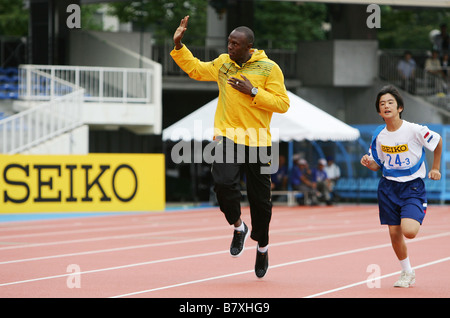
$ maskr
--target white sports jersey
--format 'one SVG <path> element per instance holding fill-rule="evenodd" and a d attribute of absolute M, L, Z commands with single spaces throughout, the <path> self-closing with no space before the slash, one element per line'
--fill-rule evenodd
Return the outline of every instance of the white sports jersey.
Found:
<path fill-rule="evenodd" d="M 424 147 L 433 152 L 441 139 L 439 134 L 431 130 L 426 126 L 408 122 L 403 120 L 402 126 L 394 132 L 390 132 L 385 127 L 378 135 L 376 143 L 376 151 L 381 162 L 386 169 L 395 169 L 399 170 L 411 168 L 420 160 Z M 386 176 L 387 179 L 399 182 L 404 182 L 419 178 L 425 178 L 426 174 L 426 167 L 424 161 L 418 171 L 411 175 L 398 177 Z M 371 148 L 368 155 L 372 156 Z"/>

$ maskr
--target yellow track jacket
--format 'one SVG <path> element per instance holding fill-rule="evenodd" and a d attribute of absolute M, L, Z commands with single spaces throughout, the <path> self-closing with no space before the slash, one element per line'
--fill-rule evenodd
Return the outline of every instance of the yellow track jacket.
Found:
<path fill-rule="evenodd" d="M 185 45 L 179 50 L 172 50 L 171 56 L 181 69 L 188 74 L 190 78 L 201 81 L 217 81 L 219 89 L 218 103 L 214 119 L 214 136 L 224 136 L 239 144 L 244 144 L 248 146 L 271 146 L 270 121 L 274 112 L 284 113 L 288 110 L 290 103 L 284 83 L 284 77 L 282 71 L 276 63 L 269 59 L 263 50 L 252 49 L 252 57 L 241 67 L 229 58 L 229 54 L 222 54 L 214 60 L 209 62 L 203 62 L 193 56 L 189 49 Z M 240 73 L 250 80 L 253 86 L 258 88 L 258 94 L 253 98 L 234 89 L 226 82 L 229 77 L 241 78 Z"/>

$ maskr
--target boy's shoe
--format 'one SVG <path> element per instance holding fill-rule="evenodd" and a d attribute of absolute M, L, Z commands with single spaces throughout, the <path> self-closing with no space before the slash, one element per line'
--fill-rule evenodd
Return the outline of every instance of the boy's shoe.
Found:
<path fill-rule="evenodd" d="M 268 251 L 267 251 L 263 253 L 257 250 L 255 266 L 255 273 L 258 278 L 260 278 L 264 277 L 267 272 L 268 268 Z"/>
<path fill-rule="evenodd" d="M 414 270 L 410 272 L 404 271 L 402 271 L 399 279 L 396 283 L 395 281 L 394 287 L 398 287 L 407 288 L 411 286 L 411 285 L 415 283 L 415 274 Z"/>
<path fill-rule="evenodd" d="M 244 222 L 244 231 L 239 231 L 235 230 L 234 233 L 232 242 L 230 248 L 230 253 L 232 257 L 236 257 L 240 256 L 244 249 L 244 245 L 247 238 L 249 234 L 249 232 L 248 228 Z"/>

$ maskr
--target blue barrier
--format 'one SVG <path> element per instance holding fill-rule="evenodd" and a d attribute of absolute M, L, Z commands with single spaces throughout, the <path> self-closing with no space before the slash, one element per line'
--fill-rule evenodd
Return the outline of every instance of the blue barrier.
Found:
<path fill-rule="evenodd" d="M 336 184 L 334 190 L 339 197 L 349 199 L 376 199 L 379 180 L 379 178 L 340 178 Z M 424 181 L 427 193 L 427 198 L 430 200 L 447 200 L 442 198 L 442 193 L 447 193 L 450 186 L 450 179 L 436 181 L 426 178 Z"/>

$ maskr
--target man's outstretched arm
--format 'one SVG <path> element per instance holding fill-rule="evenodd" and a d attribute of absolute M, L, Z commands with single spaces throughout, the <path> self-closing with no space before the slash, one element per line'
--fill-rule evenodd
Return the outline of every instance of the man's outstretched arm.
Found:
<path fill-rule="evenodd" d="M 175 49 L 177 50 L 181 49 L 183 45 L 181 41 L 183 37 L 185 32 L 186 32 L 189 18 L 189 16 L 185 16 L 181 21 L 179 26 L 176 30 L 174 34 L 173 38 L 175 45 Z"/>

